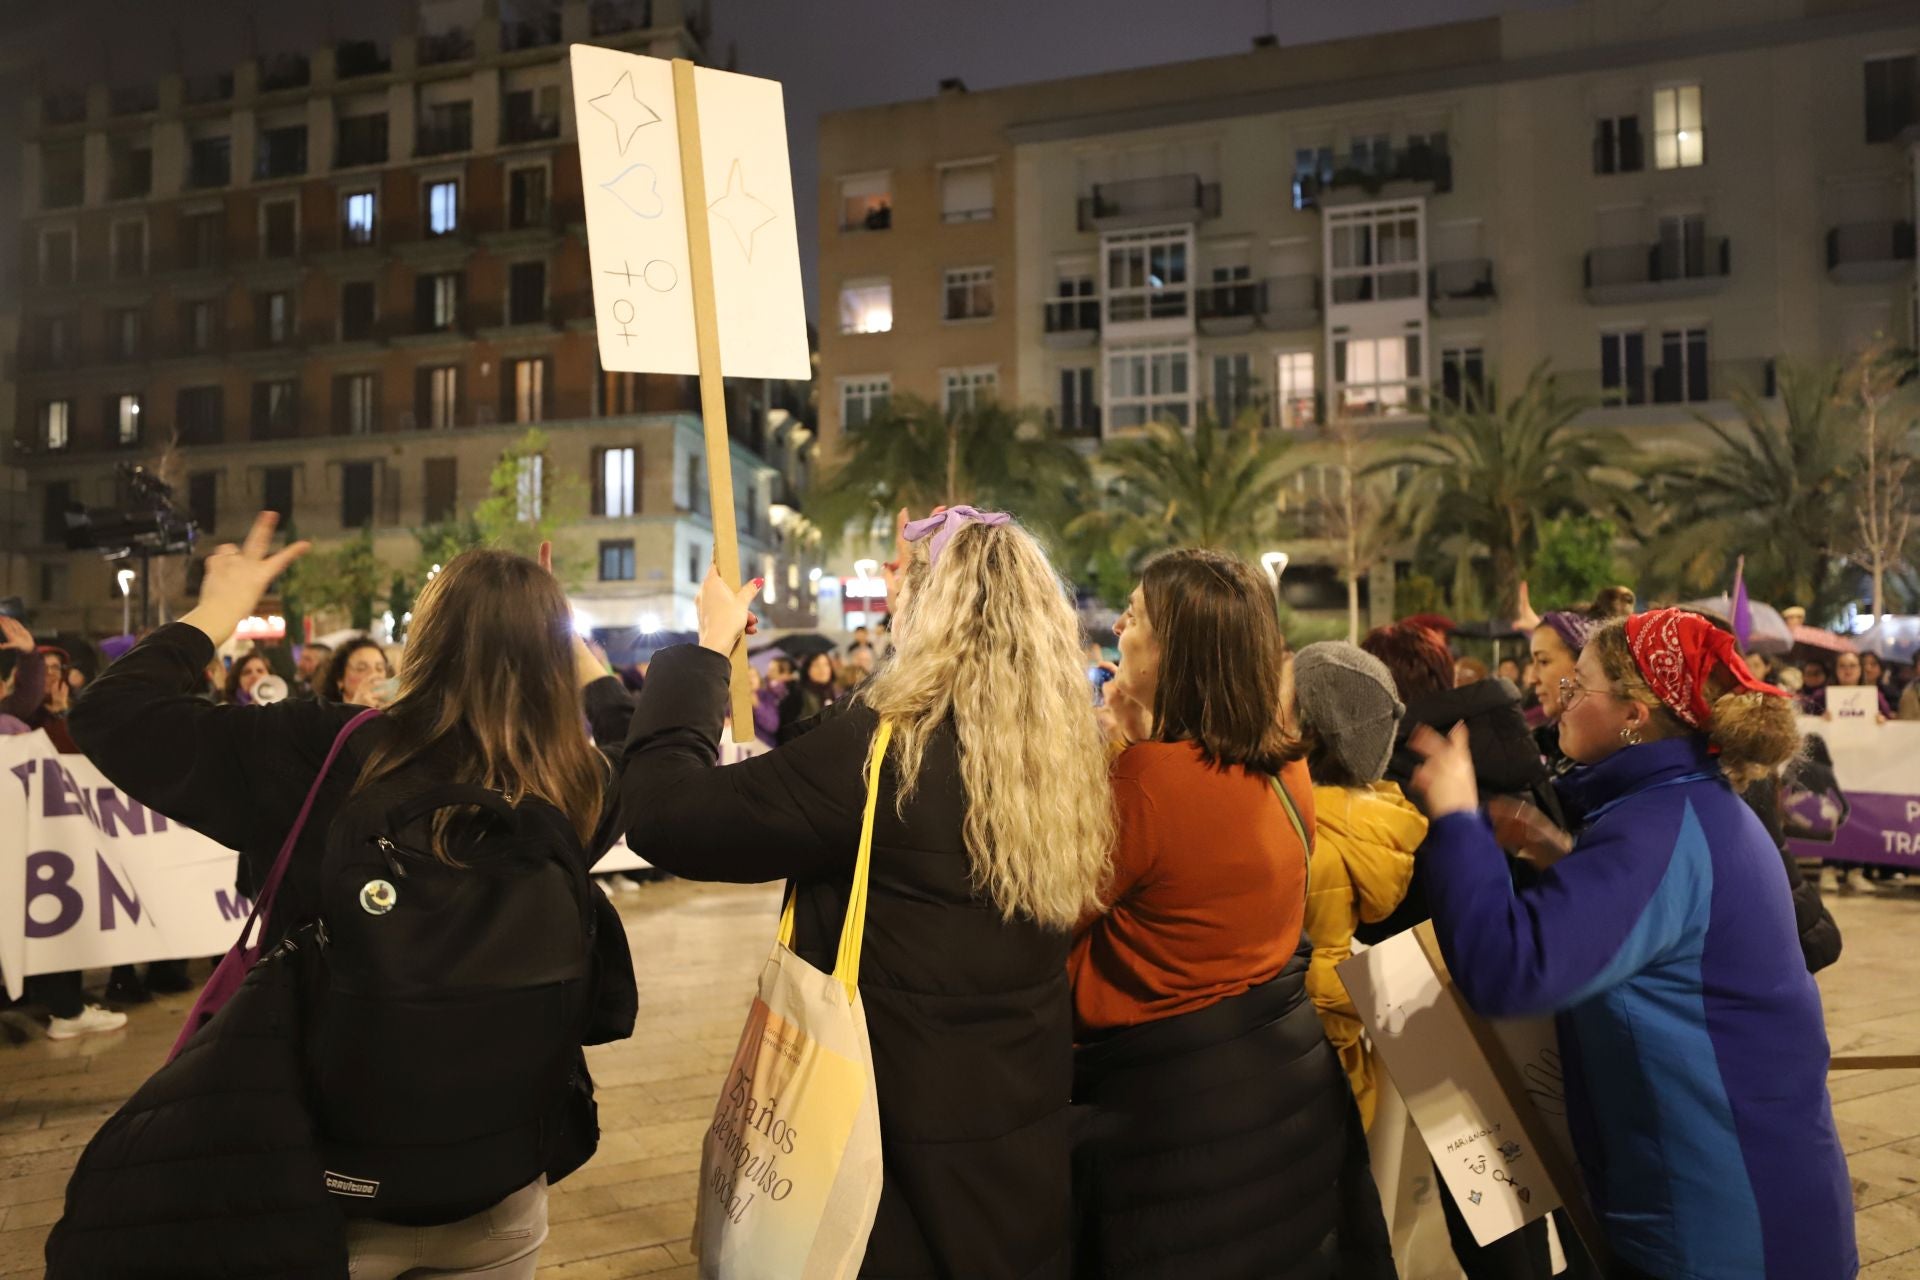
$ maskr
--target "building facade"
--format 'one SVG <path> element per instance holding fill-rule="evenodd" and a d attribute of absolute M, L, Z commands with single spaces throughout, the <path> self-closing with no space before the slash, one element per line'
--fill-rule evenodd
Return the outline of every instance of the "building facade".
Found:
<path fill-rule="evenodd" d="M 26 107 L 15 444 L 39 518 L 29 532 L 33 599 L 43 628 L 118 629 L 118 584 L 96 554 L 63 550 L 67 509 L 112 506 L 123 493 L 115 463 L 140 462 L 166 479 L 204 538 L 231 539 L 263 508 L 320 541 L 372 531 L 382 556 L 407 565 L 418 555 L 411 531 L 472 512 L 502 452 L 534 426 L 551 440 L 533 483 L 546 500 L 577 490 L 585 522 L 568 533 L 588 567 L 571 592 L 598 626 L 691 626 L 693 594 L 711 551 L 697 391 L 690 378 L 605 373 L 598 368 L 566 45 L 585 41 L 661 57 L 699 57 L 704 13 L 680 0 L 565 0 L 531 18 L 502 21 L 495 0 L 424 4 L 415 34 L 264 57 L 221 73 L 167 76 L 154 85 L 50 87 Z M 785 585 L 784 540 L 768 512 L 788 499 L 767 456 L 779 389 L 749 382 L 728 387 L 744 568 Z"/>
<path fill-rule="evenodd" d="M 821 421 L 827 447 L 889 395 L 906 391 L 956 408 L 981 391 L 1048 411 L 1066 432 L 1097 441 L 1161 420 L 1257 410 L 1273 428 L 1311 433 L 1339 416 L 1379 430 L 1418 422 L 1432 399 L 1517 384 L 1544 362 L 1573 390 L 1608 399 L 1591 417 L 1653 439 L 1685 436 L 1698 412 L 1721 417 L 1736 386 L 1770 394 L 1777 361 L 1839 358 L 1877 339 L 1916 345 L 1914 242 L 1920 19 L 1909 6 L 1830 0 L 1711 0 L 1675 6 L 1587 0 L 1539 11 L 1304 47 L 1262 41 L 1244 55 L 968 94 L 952 86 L 932 99 L 829 116 L 822 124 Z"/>

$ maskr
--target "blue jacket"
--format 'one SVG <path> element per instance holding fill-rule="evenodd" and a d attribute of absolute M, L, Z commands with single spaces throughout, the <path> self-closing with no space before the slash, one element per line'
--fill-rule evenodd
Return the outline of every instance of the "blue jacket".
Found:
<path fill-rule="evenodd" d="M 1629 746 L 1557 783 L 1568 812 L 1584 825 L 1572 851 L 1529 889 L 1515 891 L 1489 827 L 1479 814 L 1453 814 L 1434 822 L 1420 864 L 1443 954 L 1469 1004 L 1486 1017 L 1556 1014 L 1576 1153 L 1613 1249 L 1622 1261 L 1667 1280 L 1843 1280 L 1858 1272 L 1849 1179 L 1826 1088 L 1829 1053 L 1819 993 L 1802 960 L 1784 868 L 1762 825 L 1723 778 L 1701 737 Z"/>

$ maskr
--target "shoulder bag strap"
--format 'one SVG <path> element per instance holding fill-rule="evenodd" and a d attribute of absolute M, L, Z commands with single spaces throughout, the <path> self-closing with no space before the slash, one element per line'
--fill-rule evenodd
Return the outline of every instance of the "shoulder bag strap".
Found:
<path fill-rule="evenodd" d="M 850 1002 L 856 998 L 860 959 L 867 905 L 872 843 L 882 770 L 893 732 L 892 722 L 882 721 L 874 739 L 870 753 L 862 828 L 848 903 L 833 974 L 846 990 Z M 796 893 L 790 886 L 782 914 L 778 936 L 781 945 L 791 947 L 794 938 Z"/>
<path fill-rule="evenodd" d="M 1313 847 L 1313 839 L 1293 798 L 1277 774 L 1271 780 L 1274 789 L 1280 800 L 1289 820 L 1306 852 L 1306 870 L 1303 880 L 1306 892 L 1310 894 L 1311 862 Z"/>
<path fill-rule="evenodd" d="M 264 919 L 270 915 L 272 903 L 290 862 L 292 851 L 303 831 L 317 797 L 318 792 L 349 737 L 360 727 L 381 713 L 376 707 L 357 713 L 338 733 L 311 785 L 270 871 L 256 898 L 253 911 L 241 935 L 241 943 L 245 946 L 255 920 Z"/>

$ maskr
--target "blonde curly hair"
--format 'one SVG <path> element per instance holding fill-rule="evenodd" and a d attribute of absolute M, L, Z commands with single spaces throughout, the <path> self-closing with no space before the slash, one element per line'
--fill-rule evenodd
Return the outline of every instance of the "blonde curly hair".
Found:
<path fill-rule="evenodd" d="M 967 797 L 964 833 L 975 890 L 992 901 L 1006 920 L 1022 916 L 1063 931 L 1098 909 L 1116 834 L 1106 752 L 1091 704 L 1077 617 L 1066 588 L 1031 535 L 1014 523 L 997 526 L 970 523 L 953 534 L 932 571 L 926 540 L 911 544 L 894 598 L 893 655 L 855 697 L 895 725 L 892 750 L 899 779 L 897 806 L 902 811 L 919 783 L 925 748 L 932 734 L 951 718 L 958 740 L 960 770 Z"/>

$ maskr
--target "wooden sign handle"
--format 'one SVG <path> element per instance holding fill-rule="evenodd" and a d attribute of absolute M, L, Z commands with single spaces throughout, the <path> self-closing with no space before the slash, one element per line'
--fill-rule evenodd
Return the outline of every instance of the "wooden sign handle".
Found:
<path fill-rule="evenodd" d="M 731 464 L 731 444 L 728 432 L 711 255 L 711 239 L 695 83 L 695 65 L 688 59 L 673 59 L 672 67 L 689 251 L 689 260 L 714 548 L 714 562 L 723 581 L 736 588 L 742 583 Z M 738 744 L 754 741 L 753 700 L 744 640 L 733 650 L 730 686 L 733 740 Z"/>

